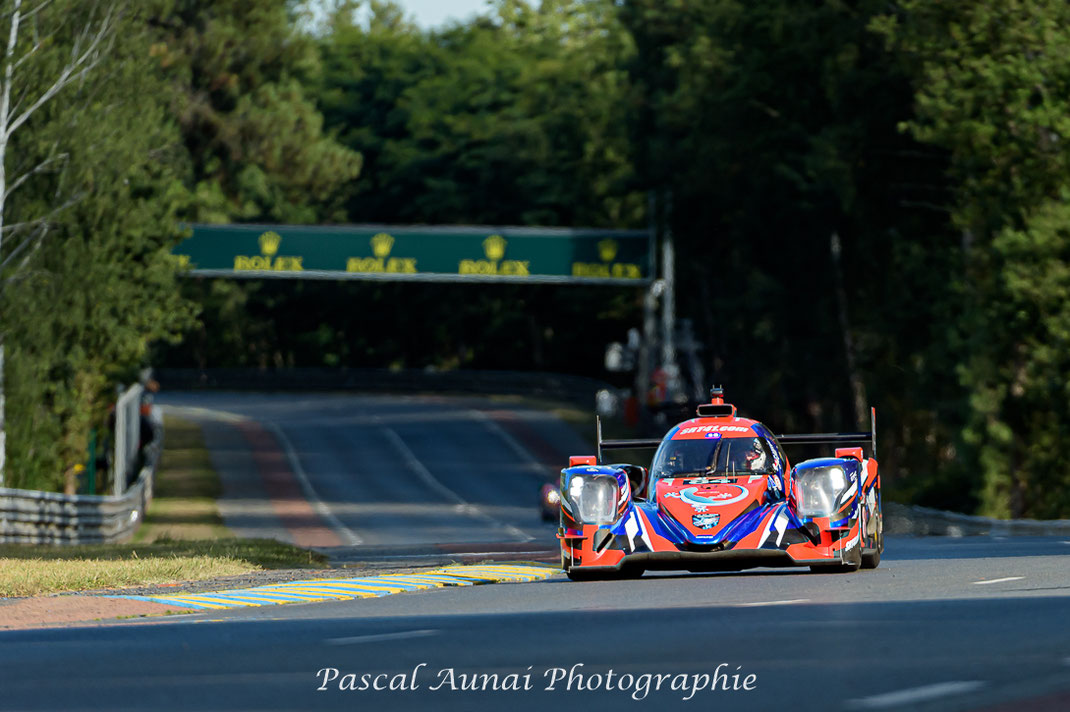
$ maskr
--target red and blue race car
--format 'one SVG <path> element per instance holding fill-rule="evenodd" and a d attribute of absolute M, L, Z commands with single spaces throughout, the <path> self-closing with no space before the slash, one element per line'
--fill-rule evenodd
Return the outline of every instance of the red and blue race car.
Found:
<path fill-rule="evenodd" d="M 602 440 L 599 425 L 597 456 L 573 456 L 560 478 L 561 514 L 559 534 L 564 572 L 573 580 L 637 576 L 648 570 L 730 571 L 763 566 L 807 566 L 818 572 L 846 572 L 878 566 L 883 549 L 883 526 L 873 410 L 870 433 L 826 433 L 775 435 L 760 422 L 738 416 L 735 406 L 724 402 L 723 389 L 713 388 L 711 402 L 698 407 L 697 417 L 676 425 L 660 440 Z M 628 464 L 601 464 L 604 449 L 656 449 L 650 469 Z M 806 460 L 791 467 L 783 448 L 794 445 L 836 445 L 834 456 Z"/>

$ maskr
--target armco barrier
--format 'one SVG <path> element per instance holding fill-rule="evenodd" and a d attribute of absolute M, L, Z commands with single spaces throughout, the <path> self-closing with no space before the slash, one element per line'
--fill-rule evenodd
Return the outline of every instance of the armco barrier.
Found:
<path fill-rule="evenodd" d="M 968 515 L 923 507 L 885 502 L 883 506 L 885 533 L 921 536 L 951 536 L 956 537 L 982 535 L 999 536 L 1037 536 L 1070 534 L 1070 520 L 1030 520 L 1026 519 L 1004 520 Z"/>
<path fill-rule="evenodd" d="M 134 484 L 120 496 L 74 495 L 8 488 L 0 488 L 0 542 L 24 544 L 73 544 L 122 542 L 131 538 L 139 525 L 152 498 L 155 473 L 162 448 L 162 427 L 158 427 L 152 442 L 144 449 L 145 461 Z"/>

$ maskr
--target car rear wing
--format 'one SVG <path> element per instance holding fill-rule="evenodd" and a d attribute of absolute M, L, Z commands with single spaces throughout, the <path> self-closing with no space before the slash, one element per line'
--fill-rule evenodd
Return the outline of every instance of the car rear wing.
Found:
<path fill-rule="evenodd" d="M 778 442 L 783 445 L 852 444 L 869 444 L 871 448 L 871 457 L 876 457 L 877 449 L 875 408 L 871 408 L 871 432 L 820 433 L 798 434 L 784 434 L 776 435 Z"/>
<path fill-rule="evenodd" d="M 871 428 L 869 432 L 817 433 L 797 434 L 782 434 L 774 436 L 781 445 L 810 445 L 833 444 L 841 445 L 858 444 L 869 444 L 871 448 L 871 457 L 876 458 L 877 449 L 875 408 L 871 408 Z M 603 440 L 600 417 L 596 416 L 597 462 L 602 464 L 602 450 L 625 449 L 656 449 L 662 442 L 662 438 Z"/>
<path fill-rule="evenodd" d="M 656 449 L 662 442 L 662 438 L 646 439 L 625 439 L 603 440 L 602 435 L 602 431 L 600 418 L 596 416 L 597 460 L 600 465 L 603 461 L 602 450 L 623 449 Z"/>

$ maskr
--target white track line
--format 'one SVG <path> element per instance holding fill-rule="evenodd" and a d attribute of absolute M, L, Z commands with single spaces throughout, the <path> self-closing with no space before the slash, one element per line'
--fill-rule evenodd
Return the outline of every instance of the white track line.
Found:
<path fill-rule="evenodd" d="M 343 525 L 318 496 L 302 467 L 296 452 L 291 442 L 280 427 L 276 423 L 264 422 L 263 425 L 274 434 L 282 447 L 292 470 L 306 498 L 315 510 L 347 545 L 354 546 L 360 545 L 364 542 L 360 537 Z"/>
<path fill-rule="evenodd" d="M 426 466 L 422 463 L 394 430 L 384 427 L 381 432 L 390 441 L 406 463 L 418 476 L 425 484 L 449 501 L 457 504 L 457 512 L 479 518 L 507 531 L 510 535 L 517 538 L 522 542 L 532 541 L 534 537 L 530 536 L 515 526 L 504 523 L 485 513 L 476 506 L 469 503 L 435 477 Z"/>
<path fill-rule="evenodd" d="M 328 639 L 324 641 L 326 644 L 338 646 L 363 643 L 418 638 L 436 635 L 440 632 L 432 629 L 425 629 L 421 630 L 403 631 L 393 633 L 376 634 Z"/>
<path fill-rule="evenodd" d="M 809 602 L 810 599 L 793 599 L 791 600 L 770 601 L 762 602 L 753 602 L 734 604 L 737 607 L 758 607 L 771 606 L 790 605 Z"/>
<path fill-rule="evenodd" d="M 971 582 L 975 585 L 983 585 L 1000 583 L 1012 581 L 1020 580 L 1024 578 L 1023 576 L 1015 576 L 1011 577 L 1008 577 L 990 580 L 983 580 Z"/>
<path fill-rule="evenodd" d="M 979 681 L 950 681 L 892 692 L 849 701 L 848 706 L 858 709 L 880 709 L 910 705 L 936 699 L 950 695 L 966 693 L 982 687 L 986 683 Z"/>
<path fill-rule="evenodd" d="M 245 416 L 229 412 L 201 407 L 193 406 L 161 405 L 163 412 L 172 414 L 180 417 L 184 416 L 188 417 L 206 419 L 231 423 L 239 423 L 247 421 L 252 419 Z"/>

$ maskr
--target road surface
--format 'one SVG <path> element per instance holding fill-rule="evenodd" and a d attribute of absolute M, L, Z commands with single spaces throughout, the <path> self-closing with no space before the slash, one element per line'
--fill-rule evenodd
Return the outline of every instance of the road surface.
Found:
<path fill-rule="evenodd" d="M 127 710 L 305 709 L 446 710 L 545 710 L 566 706 L 592 710 L 963 710 L 991 712 L 1070 709 L 1070 541 L 1060 538 L 889 538 L 884 559 L 877 570 L 838 575 L 784 569 L 712 574 L 655 574 L 634 581 L 573 583 L 559 576 L 542 583 L 507 584 L 400 594 L 383 598 L 232 610 L 94 627 L 0 633 L 0 709 Z M 494 403 L 450 399 L 195 395 L 178 405 L 240 415 L 207 430 L 218 462 L 229 463 L 248 490 L 230 492 L 251 530 L 306 536 L 316 527 L 338 539 L 353 535 L 371 550 L 400 538 L 415 550 L 453 543 L 547 547 L 554 529 L 538 520 L 531 491 L 544 475 L 518 448 L 523 430 L 502 438 Z M 271 434 L 280 429 L 317 500 L 303 514 L 264 505 L 264 483 L 240 472 L 254 469 L 247 444 L 263 434 L 241 429 L 250 419 Z M 514 414 L 552 442 L 560 425 L 541 414 Z M 336 551 L 359 551 L 361 547 L 342 543 Z"/>

